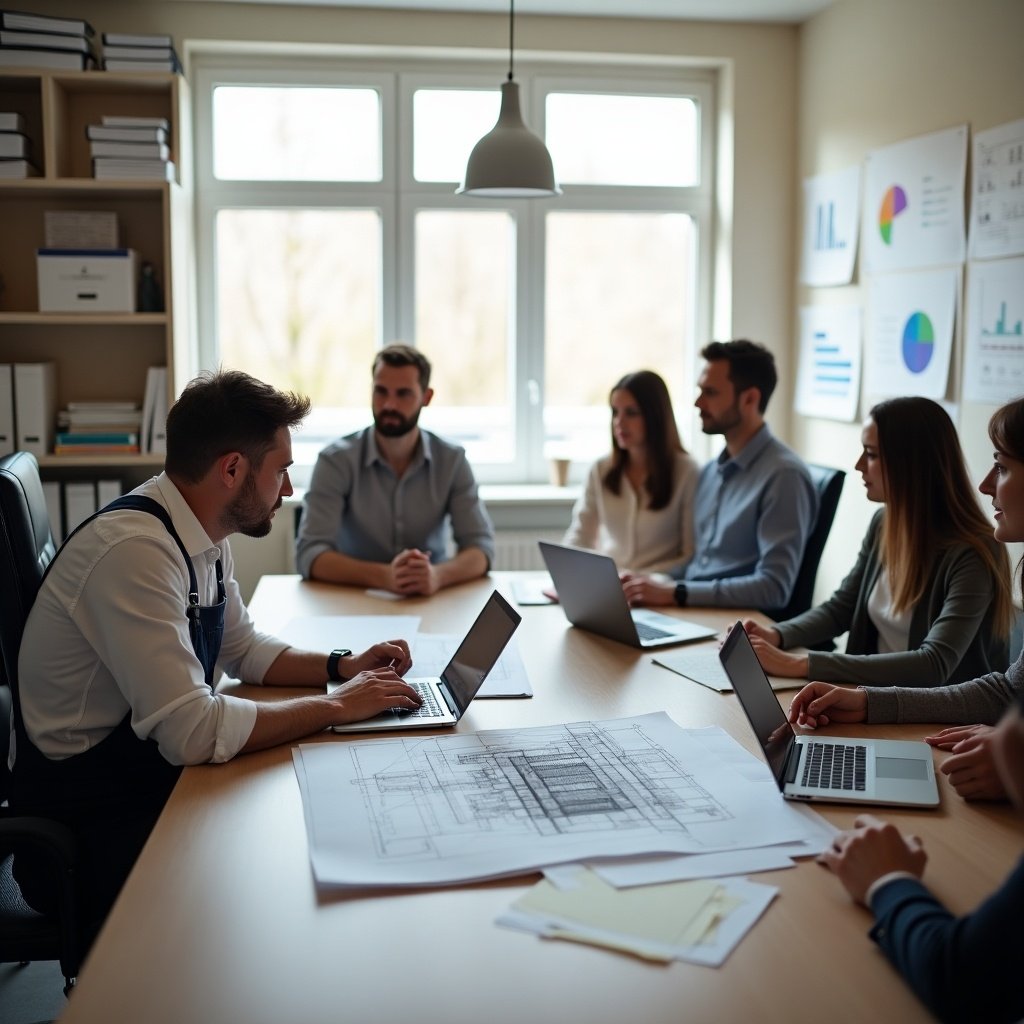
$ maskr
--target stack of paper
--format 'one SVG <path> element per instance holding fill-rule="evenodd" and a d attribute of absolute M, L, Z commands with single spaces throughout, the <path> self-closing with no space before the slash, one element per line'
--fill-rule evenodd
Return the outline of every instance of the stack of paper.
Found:
<path fill-rule="evenodd" d="M 632 954 L 647 959 L 665 961 L 679 959 L 712 966 L 720 965 L 776 895 L 778 889 L 740 879 L 680 882 L 622 890 L 613 888 L 588 869 L 576 868 L 572 888 L 561 888 L 545 878 L 514 903 L 510 911 L 498 918 L 498 924 L 536 933 L 543 937 L 582 942 Z"/>

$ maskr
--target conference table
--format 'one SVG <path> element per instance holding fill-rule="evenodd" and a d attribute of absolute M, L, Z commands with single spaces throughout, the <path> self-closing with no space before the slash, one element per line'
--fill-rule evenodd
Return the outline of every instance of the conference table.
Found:
<path fill-rule="evenodd" d="M 218 764 L 186 768 L 80 974 L 62 1019 L 69 1024 L 268 1024 L 336 1022 L 605 1022 L 862 1020 L 911 1022 L 931 1019 L 867 936 L 871 916 L 852 903 L 835 878 L 809 858 L 788 869 L 751 876 L 781 892 L 720 969 L 678 962 L 662 966 L 608 950 L 538 937 L 496 926 L 494 920 L 539 877 L 530 876 L 442 889 L 326 894 L 314 887 L 300 798 L 289 745 Z M 534 690 L 533 698 L 476 700 L 456 728 L 470 731 L 619 718 L 664 710 L 682 727 L 720 726 L 752 752 L 756 745 L 733 695 L 715 692 L 654 664 L 652 655 L 569 626 L 559 606 L 523 607 L 518 646 Z M 940 774 L 940 808 L 877 812 L 924 840 L 929 858 L 925 879 L 954 912 L 967 912 L 1002 881 L 1024 846 L 1022 820 L 1006 805 L 964 803 Z M 263 577 L 249 606 L 259 628 L 274 633 L 304 615 L 420 615 L 422 632 L 462 633 L 495 587 L 511 598 L 512 573 L 496 573 L 427 598 L 387 603 L 355 589 L 303 582 L 296 576 Z M 832 732 L 919 739 L 931 730 L 926 726 L 855 727 Z M 229 679 L 222 691 L 271 701 L 306 691 L 248 686 Z M 736 610 L 687 609 L 673 613 L 721 629 L 739 616 Z M 850 826 L 858 811 L 839 805 L 817 805 L 823 816 L 839 827 Z M 329 733 L 302 742 L 353 743 L 360 738 Z"/>

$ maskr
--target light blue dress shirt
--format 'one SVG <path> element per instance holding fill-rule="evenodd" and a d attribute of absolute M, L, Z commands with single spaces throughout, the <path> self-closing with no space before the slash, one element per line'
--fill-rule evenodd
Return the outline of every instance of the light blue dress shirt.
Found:
<path fill-rule="evenodd" d="M 479 547 L 491 565 L 494 557 L 494 532 L 463 449 L 420 428 L 420 443 L 404 475 L 398 478 L 377 447 L 373 426 L 335 441 L 319 453 L 305 501 L 296 550 L 297 569 L 308 580 L 313 561 L 324 551 L 335 551 L 366 561 L 386 563 L 407 547 L 429 551 L 435 564 L 448 560 L 447 519 L 458 551 Z"/>
<path fill-rule="evenodd" d="M 688 605 L 780 609 L 788 603 L 802 561 L 805 545 L 817 517 L 818 495 L 804 463 L 790 449 L 775 438 L 766 424 L 733 459 L 726 450 L 703 467 L 696 491 L 694 511 L 695 554 L 676 575 L 686 583 Z"/>

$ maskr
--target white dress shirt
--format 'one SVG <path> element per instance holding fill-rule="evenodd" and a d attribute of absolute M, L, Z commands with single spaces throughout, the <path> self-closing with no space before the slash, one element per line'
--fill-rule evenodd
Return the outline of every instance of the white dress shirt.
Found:
<path fill-rule="evenodd" d="M 688 561 L 693 552 L 693 500 L 699 474 L 698 464 L 689 454 L 676 453 L 673 469 L 673 487 L 668 505 L 655 511 L 648 507 L 649 497 L 646 493 L 638 494 L 623 474 L 619 495 L 615 495 L 604 486 L 603 478 L 612 463 L 610 455 L 598 461 L 590 469 L 584 491 L 574 508 L 572 522 L 564 538 L 564 544 L 597 550 L 612 557 L 619 569 L 647 572 L 666 571 Z"/>
<path fill-rule="evenodd" d="M 46 579 L 29 616 L 19 655 L 20 702 L 28 736 L 44 755 L 58 760 L 86 751 L 108 736 L 131 709 L 131 725 L 138 738 L 155 738 L 164 757 L 173 764 L 223 762 L 235 755 L 248 739 L 256 719 L 256 705 L 250 701 L 212 693 L 192 646 L 185 611 L 190 580 L 179 549 L 163 524 L 152 514 L 121 509 L 96 518 L 65 547 Z M 269 667 L 288 644 L 256 631 L 238 590 L 229 543 L 213 543 L 171 480 L 163 473 L 132 492 L 151 497 L 167 509 L 194 567 L 202 606 L 217 603 L 215 562 L 221 558 L 226 599 L 223 640 L 217 668 L 248 682 L 261 682 Z"/>

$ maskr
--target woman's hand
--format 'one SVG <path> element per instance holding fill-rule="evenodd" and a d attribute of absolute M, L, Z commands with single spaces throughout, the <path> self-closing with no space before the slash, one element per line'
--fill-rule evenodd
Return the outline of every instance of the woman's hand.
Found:
<path fill-rule="evenodd" d="M 833 722 L 845 724 L 863 722 L 867 714 L 867 694 L 863 689 L 846 687 L 815 681 L 802 688 L 792 700 L 789 712 L 789 721 L 805 728 L 818 728 Z"/>

